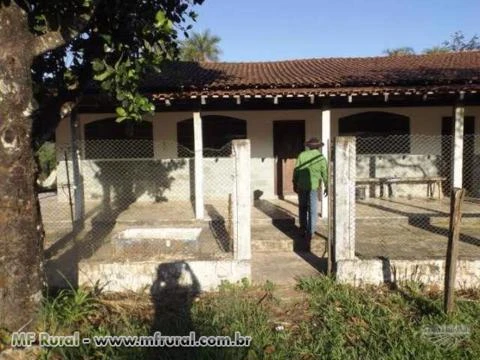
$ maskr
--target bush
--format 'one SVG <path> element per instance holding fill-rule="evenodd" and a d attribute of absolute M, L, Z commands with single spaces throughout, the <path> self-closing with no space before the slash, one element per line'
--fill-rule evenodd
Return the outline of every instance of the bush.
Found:
<path fill-rule="evenodd" d="M 39 174 L 39 178 L 42 180 L 46 178 L 56 166 L 56 160 L 55 143 L 46 141 L 48 142 L 43 143 L 41 147 L 36 151 L 35 155 L 37 158 L 40 169 Z"/>

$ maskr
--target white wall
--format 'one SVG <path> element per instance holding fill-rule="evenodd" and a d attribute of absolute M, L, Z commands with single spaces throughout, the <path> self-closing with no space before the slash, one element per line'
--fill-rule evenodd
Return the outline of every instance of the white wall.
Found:
<path fill-rule="evenodd" d="M 234 111 L 202 112 L 202 116 L 213 115 L 227 116 L 245 120 L 247 129 L 247 136 L 251 142 L 251 153 L 252 158 L 251 162 L 252 172 L 252 192 L 258 190 L 262 192 L 264 198 L 271 198 L 275 196 L 274 189 L 275 162 L 273 158 L 273 121 L 292 120 L 305 120 L 306 138 L 314 136 L 321 137 L 321 110 L 289 110 L 287 111 Z M 177 139 L 177 122 L 192 118 L 192 112 L 178 112 L 174 113 L 159 113 L 155 115 L 153 122 L 154 139 L 157 143 L 155 157 L 168 158 L 176 157 L 177 151 L 175 143 Z M 209 181 L 206 176 L 205 181 Z"/>
<path fill-rule="evenodd" d="M 441 136 L 441 130 L 442 118 L 452 116 L 453 110 L 453 106 L 438 106 L 436 107 L 396 107 L 374 108 L 360 108 L 338 109 L 332 109 L 331 113 L 332 123 L 332 136 L 338 136 L 339 122 L 340 118 L 358 113 L 373 111 L 391 112 L 397 114 L 410 117 L 410 133 L 414 135 L 418 135 Z M 411 151 L 414 153 L 425 153 L 440 155 L 441 151 L 440 137 L 435 142 L 433 138 L 427 143 L 423 142 L 421 136 L 411 142 Z M 480 134 L 480 106 L 467 106 L 465 109 L 465 116 L 475 116 L 475 128 L 476 134 Z M 480 155 L 480 144 L 477 144 L 476 150 Z"/>
<path fill-rule="evenodd" d="M 204 111 L 201 115 L 221 115 L 246 120 L 247 130 L 247 136 L 251 142 L 252 192 L 259 189 L 265 198 L 275 197 L 275 161 L 273 157 L 273 121 L 290 120 L 305 120 L 306 133 L 305 138 L 315 136 L 321 138 L 321 110 L 312 110 L 239 111 Z M 439 107 L 408 107 L 331 109 L 332 127 L 332 137 L 338 135 L 338 122 L 341 117 L 368 111 L 384 111 L 404 115 L 410 117 L 411 134 L 437 136 L 441 135 L 441 117 L 452 116 L 452 107 L 447 106 Z M 154 155 L 156 159 L 172 159 L 177 158 L 177 122 L 192 118 L 193 112 L 171 112 L 169 113 L 157 113 L 148 120 L 153 121 L 153 137 L 155 142 Z M 430 138 L 428 143 L 419 138 L 413 140 L 411 144 L 412 153 L 437 155 L 441 154 L 441 146 L 440 139 Z M 80 126 L 79 130 L 83 140 L 84 132 L 84 126 L 89 122 L 115 116 L 114 114 L 80 114 L 78 118 Z M 70 142 L 68 118 L 59 123 L 57 130 L 57 144 Z M 480 134 L 480 106 L 466 107 L 465 116 L 474 116 L 476 122 L 475 127 L 477 134 Z M 480 154 L 480 135 L 476 145 L 476 154 Z M 214 189 L 214 182 L 209 183 L 206 177 L 206 188 Z"/>

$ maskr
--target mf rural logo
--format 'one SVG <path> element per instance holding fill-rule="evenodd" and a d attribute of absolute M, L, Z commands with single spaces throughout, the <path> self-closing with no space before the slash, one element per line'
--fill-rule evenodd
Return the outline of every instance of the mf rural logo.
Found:
<path fill-rule="evenodd" d="M 468 340 L 471 334 L 471 330 L 470 326 L 459 324 L 461 325 L 434 325 L 424 326 L 421 331 L 423 336 L 425 337 L 435 344 L 441 346 L 445 347 L 450 346 L 456 346 L 463 342 L 463 341 Z"/>

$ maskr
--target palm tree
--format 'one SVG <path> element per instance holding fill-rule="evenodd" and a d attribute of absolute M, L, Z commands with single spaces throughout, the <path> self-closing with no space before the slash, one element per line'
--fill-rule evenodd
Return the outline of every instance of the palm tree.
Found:
<path fill-rule="evenodd" d="M 187 39 L 182 42 L 180 50 L 180 59 L 184 61 L 205 62 L 214 62 L 219 60 L 219 55 L 221 54 L 221 50 L 218 45 L 221 39 L 217 35 L 212 35 L 208 29 L 201 33 L 193 33 L 190 38 Z"/>
<path fill-rule="evenodd" d="M 384 53 L 388 56 L 397 56 L 414 55 L 415 53 L 415 51 L 410 47 L 398 47 L 400 48 L 388 49 L 384 50 Z"/>

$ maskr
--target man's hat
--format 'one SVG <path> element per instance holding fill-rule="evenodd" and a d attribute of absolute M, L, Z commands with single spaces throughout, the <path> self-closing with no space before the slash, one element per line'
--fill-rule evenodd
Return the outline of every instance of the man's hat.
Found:
<path fill-rule="evenodd" d="M 306 140 L 305 145 L 311 148 L 318 148 L 324 145 L 322 142 L 320 142 L 318 138 L 314 137 L 311 137 L 307 142 Z"/>

